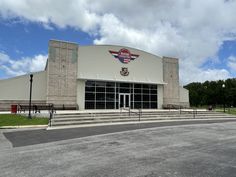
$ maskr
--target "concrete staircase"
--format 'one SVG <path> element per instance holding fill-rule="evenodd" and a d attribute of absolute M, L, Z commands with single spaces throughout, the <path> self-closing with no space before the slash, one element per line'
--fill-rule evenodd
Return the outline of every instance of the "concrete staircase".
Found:
<path fill-rule="evenodd" d="M 165 111 L 167 110 L 159 111 L 161 110 L 155 111 L 149 111 L 147 110 L 143 111 L 139 117 L 139 112 L 132 110 L 131 112 L 124 110 L 121 112 L 85 112 L 63 113 L 54 114 L 54 115 L 51 121 L 51 127 L 75 126 L 89 126 L 101 124 L 113 124 L 118 123 L 122 124 L 126 123 L 143 122 L 152 122 L 164 120 L 180 120 L 203 119 L 217 119 L 236 118 L 236 116 L 228 114 L 218 112 L 210 111 L 199 111 L 187 110 L 181 111 L 177 110 Z"/>

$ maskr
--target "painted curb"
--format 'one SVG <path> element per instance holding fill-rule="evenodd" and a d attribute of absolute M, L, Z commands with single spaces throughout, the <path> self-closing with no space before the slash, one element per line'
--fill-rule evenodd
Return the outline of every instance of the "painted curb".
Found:
<path fill-rule="evenodd" d="M 46 128 L 49 126 L 47 125 L 24 125 L 20 126 L 1 126 L 0 129 L 14 129 L 29 128 Z"/>

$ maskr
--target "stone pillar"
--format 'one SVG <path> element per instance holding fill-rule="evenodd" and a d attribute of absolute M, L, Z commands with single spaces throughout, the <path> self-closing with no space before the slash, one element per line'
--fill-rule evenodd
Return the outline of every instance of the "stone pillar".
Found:
<path fill-rule="evenodd" d="M 163 104 L 163 87 L 165 86 L 161 85 L 158 85 L 158 109 L 161 109 Z"/>
<path fill-rule="evenodd" d="M 167 104 L 178 105 L 179 105 L 179 66 L 178 60 L 177 58 L 163 57 L 163 81 L 168 84 L 166 84 L 164 85 L 163 94 L 164 95 L 163 100 L 163 104 L 164 108 Z"/>
<path fill-rule="evenodd" d="M 77 103 L 77 71 L 78 45 L 74 43 L 66 42 L 62 41 L 50 40 L 49 45 L 49 55 L 46 68 L 47 74 L 47 87 L 46 102 L 48 103 L 69 105 L 68 104 L 76 105 Z"/>
<path fill-rule="evenodd" d="M 77 98 L 77 103 L 79 107 L 79 110 L 84 110 L 85 108 L 85 82 L 87 81 L 83 80 L 77 80 L 77 95 L 78 93 Z"/>

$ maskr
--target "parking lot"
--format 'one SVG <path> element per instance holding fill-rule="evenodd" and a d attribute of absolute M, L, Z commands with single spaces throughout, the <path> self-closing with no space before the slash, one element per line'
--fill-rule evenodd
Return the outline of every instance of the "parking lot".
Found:
<path fill-rule="evenodd" d="M 0 141 L 1 141 L 0 150 L 0 176 L 67 176 L 96 177 L 104 177 L 108 176 L 117 177 L 125 176 L 136 177 L 211 177 L 233 177 L 236 173 L 236 122 L 197 124 L 166 126 L 155 127 L 144 129 L 131 130 L 122 132 L 115 132 L 108 134 L 92 135 L 90 136 L 50 142 L 24 146 L 13 147 L 9 140 L 2 134 L 7 130 L 1 130 Z"/>

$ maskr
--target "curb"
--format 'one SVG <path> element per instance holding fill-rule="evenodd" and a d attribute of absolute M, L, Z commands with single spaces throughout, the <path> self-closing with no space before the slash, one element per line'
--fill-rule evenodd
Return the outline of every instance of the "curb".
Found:
<path fill-rule="evenodd" d="M 232 117 L 234 118 L 215 118 L 203 119 L 205 118 L 197 119 L 164 119 L 160 120 L 144 121 L 140 121 L 123 122 L 110 123 L 106 123 L 88 124 L 75 125 L 61 126 L 52 127 L 48 126 L 47 129 L 48 130 L 64 129 L 77 128 L 83 128 L 96 127 L 103 126 L 120 125 L 137 124 L 155 123 L 172 122 L 183 122 L 200 121 L 220 121 L 224 120 L 229 121 L 236 121 L 236 118 Z"/>
<path fill-rule="evenodd" d="M 45 128 L 45 129 L 49 126 L 47 125 L 21 125 L 23 126 L 20 125 L 18 126 L 1 126 L 0 129 L 14 129 L 29 128 Z"/>

